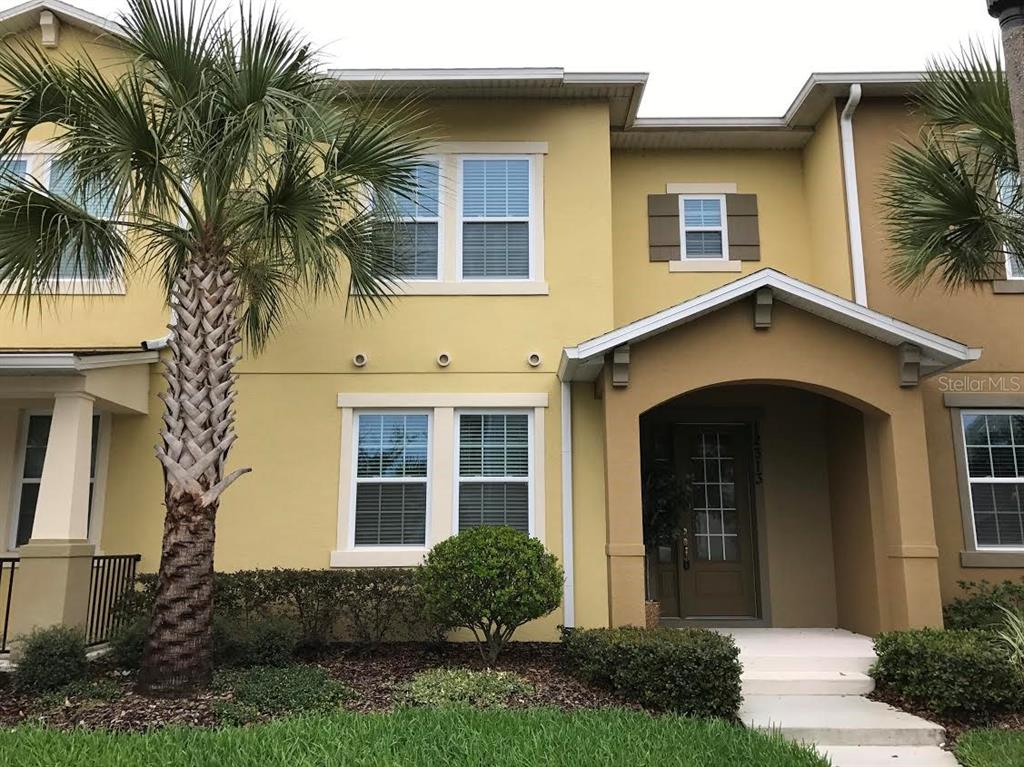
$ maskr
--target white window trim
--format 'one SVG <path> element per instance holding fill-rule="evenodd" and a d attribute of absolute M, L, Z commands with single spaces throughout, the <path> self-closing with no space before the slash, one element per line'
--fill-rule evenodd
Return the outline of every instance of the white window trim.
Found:
<path fill-rule="evenodd" d="M 535 518 L 535 511 L 537 504 L 535 485 L 536 466 L 539 462 L 537 455 L 534 424 L 537 419 L 534 411 L 520 408 L 461 408 L 455 411 L 454 431 L 452 529 L 456 535 L 459 531 L 459 496 L 462 481 L 475 482 L 494 482 L 498 483 L 521 482 L 522 477 L 462 477 L 460 473 L 460 448 L 461 444 L 459 422 L 462 415 L 526 415 L 528 428 L 527 437 L 527 459 L 528 473 L 526 479 L 528 498 L 528 534 L 532 537 L 537 537 L 537 526 Z"/>
<path fill-rule="evenodd" d="M 111 413 L 98 411 L 94 414 L 99 416 L 99 428 L 97 438 L 95 473 L 91 479 L 92 487 L 92 508 L 87 541 L 97 547 L 96 554 L 102 553 L 100 547 L 102 536 L 109 457 L 111 430 Z M 19 547 L 16 545 L 22 489 L 25 483 L 24 468 L 26 455 L 29 420 L 32 416 L 52 416 L 53 408 L 33 408 L 22 411 L 18 420 L 18 433 L 15 454 L 15 463 L 11 476 L 11 490 L 10 509 L 8 514 L 6 548 L 8 553 L 17 554 Z"/>
<path fill-rule="evenodd" d="M 456 529 L 457 509 L 455 491 L 457 466 L 456 447 L 456 412 L 460 410 L 519 411 L 531 412 L 531 438 L 532 500 L 531 535 L 544 542 L 546 538 L 545 507 L 545 472 L 546 450 L 544 427 L 548 395 L 542 392 L 518 393 L 385 393 L 340 393 L 336 401 L 341 412 L 340 437 L 338 520 L 336 546 L 330 554 L 330 566 L 335 567 L 406 567 L 421 564 L 428 550 L 438 542 L 451 536 Z M 430 412 L 428 431 L 428 500 L 426 545 L 395 547 L 354 546 L 354 482 L 358 440 L 356 417 L 357 413 L 373 411 L 402 412 Z"/>
<path fill-rule="evenodd" d="M 994 545 L 990 544 L 982 545 L 978 543 L 976 524 L 976 517 L 971 490 L 972 484 L 1024 484 L 1024 477 L 1008 477 L 972 478 L 970 475 L 969 456 L 966 431 L 963 427 L 964 416 L 979 415 L 1024 415 L 1024 409 L 1014 408 L 994 408 L 982 409 L 974 408 L 959 410 L 961 439 L 964 451 L 964 479 L 967 483 L 967 497 L 970 504 L 971 514 L 971 524 L 975 547 L 976 551 L 1007 552 L 1024 552 L 1024 546 L 1018 545 Z"/>
<path fill-rule="evenodd" d="M 728 227 L 726 201 L 726 195 L 705 193 L 697 194 L 679 194 L 680 255 L 682 261 L 693 263 L 697 262 L 717 264 L 729 260 Z M 716 227 L 703 226 L 693 227 L 686 226 L 684 206 L 686 200 L 716 200 L 720 201 L 721 219 L 721 225 Z M 689 257 L 686 248 L 686 232 L 720 232 L 722 237 L 722 255 L 717 257 Z"/>
<path fill-rule="evenodd" d="M 419 283 L 430 284 L 435 284 L 443 277 L 444 259 L 446 204 L 446 196 L 444 192 L 444 177 L 445 165 L 441 156 L 437 155 L 426 155 L 421 158 L 421 164 L 434 164 L 437 169 L 438 184 L 436 204 L 437 208 L 437 215 L 432 217 L 416 216 L 401 216 L 400 221 L 404 223 L 434 223 L 438 224 L 437 237 L 437 252 L 436 277 L 403 277 L 400 283 L 414 285 Z"/>
<path fill-rule="evenodd" d="M 455 217 L 455 281 L 465 284 L 484 283 L 526 284 L 544 282 L 543 269 L 542 237 L 538 235 L 544 231 L 539 218 L 543 206 L 538 197 L 540 169 L 543 156 L 532 154 L 463 154 L 456 156 L 456 189 L 457 195 Z M 468 160 L 527 160 L 529 169 L 529 210 L 527 216 L 479 217 L 465 217 L 463 213 L 464 173 L 464 163 Z M 474 278 L 463 276 L 463 223 L 499 222 L 528 223 L 529 271 L 527 277 L 510 277 L 496 278 L 492 277 Z"/>
<path fill-rule="evenodd" d="M 125 285 L 122 278 L 59 278 L 49 281 L 47 288 L 53 293 L 59 295 L 125 295 Z M 26 173 L 49 190 L 52 162 L 60 153 L 52 151 L 31 150 L 10 156 L 10 159 L 25 159 L 27 163 Z M 14 292 L 6 285 L 0 284 L 0 293 L 9 293 Z"/>
<path fill-rule="evenodd" d="M 1007 249 L 1005 256 L 1005 271 L 1007 280 L 1024 281 L 1024 262 L 1018 260 L 1017 262 L 1020 269 L 1020 273 L 1016 274 L 1013 273 L 1014 254 Z"/>

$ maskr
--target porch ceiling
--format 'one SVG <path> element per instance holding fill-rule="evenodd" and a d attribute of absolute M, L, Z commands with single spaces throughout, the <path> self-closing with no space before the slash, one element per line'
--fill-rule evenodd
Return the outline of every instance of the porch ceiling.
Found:
<path fill-rule="evenodd" d="M 590 381 L 596 378 L 604 362 L 605 355 L 617 348 L 641 341 L 694 320 L 755 293 L 762 288 L 771 288 L 774 300 L 785 303 L 895 347 L 910 343 L 921 350 L 921 374 L 930 375 L 978 359 L 982 351 L 880 313 L 796 279 L 774 269 L 766 268 L 716 289 L 563 350 L 559 368 L 559 378 L 564 381 Z"/>

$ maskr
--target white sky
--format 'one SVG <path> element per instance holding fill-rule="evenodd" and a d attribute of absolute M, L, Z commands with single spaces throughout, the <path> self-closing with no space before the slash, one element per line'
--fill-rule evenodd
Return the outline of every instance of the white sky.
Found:
<path fill-rule="evenodd" d="M 279 0 L 287 19 L 324 50 L 331 67 L 557 67 L 586 71 L 647 71 L 650 77 L 640 113 L 645 116 L 773 116 L 782 114 L 810 72 L 921 69 L 931 55 L 947 53 L 972 38 L 994 43 L 998 36 L 998 24 L 987 16 L 985 0 L 687 0 L 607 3 L 557 0 L 519 0 L 500 4 L 483 0 L 348 0 Z M 70 0 L 89 11 L 113 17 L 123 5 L 119 0 Z"/>

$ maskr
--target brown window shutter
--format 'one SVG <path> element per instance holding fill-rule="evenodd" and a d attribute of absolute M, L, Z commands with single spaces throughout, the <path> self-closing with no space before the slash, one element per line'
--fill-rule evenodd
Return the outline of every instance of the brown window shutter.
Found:
<path fill-rule="evenodd" d="M 726 194 L 727 225 L 729 246 L 729 260 L 740 261 L 760 261 L 760 246 L 757 196 L 753 194 Z"/>
<path fill-rule="evenodd" d="M 681 259 L 680 240 L 679 196 L 672 194 L 648 195 L 649 253 L 649 260 L 654 263 Z"/>

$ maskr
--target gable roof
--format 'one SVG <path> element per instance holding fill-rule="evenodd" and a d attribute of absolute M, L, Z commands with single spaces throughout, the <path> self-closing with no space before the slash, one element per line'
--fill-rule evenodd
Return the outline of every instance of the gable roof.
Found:
<path fill-rule="evenodd" d="M 0 35 L 14 34 L 39 27 L 39 13 L 47 9 L 55 14 L 62 22 L 98 35 L 106 34 L 121 35 L 121 27 L 117 22 L 102 16 L 92 13 L 60 0 L 29 0 L 0 12 Z"/>
<path fill-rule="evenodd" d="M 706 293 L 563 350 L 559 368 L 559 378 L 564 381 L 595 380 L 603 364 L 605 354 L 622 345 L 639 342 L 692 321 L 753 294 L 762 287 L 772 288 L 774 300 L 782 302 L 893 346 L 909 343 L 921 348 L 921 375 L 930 375 L 979 358 L 982 349 L 968 346 L 875 311 L 791 277 L 772 268 L 766 268 Z"/>

